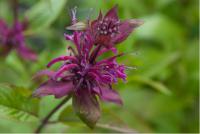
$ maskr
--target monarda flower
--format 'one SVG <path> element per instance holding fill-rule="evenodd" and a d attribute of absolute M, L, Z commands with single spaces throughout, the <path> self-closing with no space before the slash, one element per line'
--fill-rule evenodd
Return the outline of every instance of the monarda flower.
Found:
<path fill-rule="evenodd" d="M 131 19 L 123 21 L 119 20 L 117 13 L 117 6 L 115 6 L 107 12 L 105 16 L 102 15 L 101 10 L 97 19 L 91 22 L 90 27 L 90 29 L 92 33 L 94 39 L 94 43 L 97 45 L 99 44 L 104 46 L 108 48 L 112 47 L 119 43 L 120 43 L 126 39 L 134 29 L 144 23 L 143 22 L 143 21 L 135 19 Z"/>
<path fill-rule="evenodd" d="M 36 77 L 43 75 L 46 75 L 50 78 L 44 83 L 35 91 L 33 95 L 39 97 L 50 95 L 54 95 L 57 99 L 67 95 L 72 94 L 73 96 L 73 105 L 74 109 L 83 121 L 87 123 L 91 127 L 93 127 L 100 116 L 100 110 L 96 95 L 98 95 L 101 100 L 115 103 L 121 105 L 122 101 L 118 93 L 114 90 L 113 90 L 111 85 L 114 83 L 117 83 L 117 78 L 121 78 L 121 79 L 125 80 L 126 76 L 124 72 L 125 68 L 124 65 L 119 65 L 116 61 L 117 57 L 121 56 L 121 54 L 98 61 L 92 56 L 95 56 L 95 51 L 92 49 L 94 46 L 92 41 L 89 32 L 74 32 L 72 40 L 76 46 L 76 50 L 72 50 L 71 52 L 73 55 L 59 57 L 51 61 L 46 67 L 51 67 L 55 63 L 60 61 L 64 61 L 61 67 L 56 71 L 51 71 L 45 70 L 38 73 Z M 69 47 L 70 51 L 73 48 Z"/>
<path fill-rule="evenodd" d="M 5 56 L 13 49 L 15 49 L 22 58 L 28 60 L 36 60 L 37 57 L 35 53 L 30 49 L 26 46 L 25 39 L 23 33 L 26 30 L 27 26 L 27 20 L 23 21 L 22 23 L 16 20 L 11 28 L 8 27 L 8 26 L 3 19 L 0 19 L 0 55 Z"/>
<path fill-rule="evenodd" d="M 61 66 L 56 71 L 48 70 L 44 70 L 36 74 L 35 78 L 43 76 L 47 76 L 48 80 L 43 83 L 32 95 L 36 97 L 41 97 L 49 95 L 54 95 L 57 99 L 66 96 L 72 96 L 72 101 L 74 110 L 77 114 L 89 127 L 93 128 L 100 117 L 101 114 L 99 104 L 99 100 L 110 102 L 117 104 L 122 105 L 122 101 L 119 95 L 112 87 L 112 85 L 117 83 L 118 79 L 126 80 L 125 66 L 117 63 L 116 58 L 123 55 L 123 53 L 117 54 L 116 55 L 99 60 L 98 57 L 109 51 L 114 51 L 113 47 L 106 47 L 106 49 L 100 46 L 105 43 L 103 39 L 102 42 L 96 43 L 96 42 L 90 28 L 86 28 L 82 29 L 83 25 L 77 21 L 76 16 L 76 10 L 72 10 L 72 26 L 69 27 L 74 29 L 72 35 L 65 34 L 65 38 L 73 42 L 74 46 L 68 46 L 69 55 L 64 55 L 54 59 L 48 63 L 47 68 L 58 62 L 63 62 Z M 116 36 L 121 37 L 119 41 L 121 41 L 128 36 L 130 32 L 125 36 L 117 35 L 113 36 L 109 36 L 111 41 L 116 40 Z M 106 16 L 110 18 L 115 14 L 116 7 L 109 11 Z M 119 28 L 126 28 L 126 23 L 130 23 L 131 22 L 125 22 L 119 24 L 124 26 Z M 95 24 L 99 22 L 93 22 L 93 27 Z M 117 22 L 116 16 L 112 19 L 116 19 Z"/>

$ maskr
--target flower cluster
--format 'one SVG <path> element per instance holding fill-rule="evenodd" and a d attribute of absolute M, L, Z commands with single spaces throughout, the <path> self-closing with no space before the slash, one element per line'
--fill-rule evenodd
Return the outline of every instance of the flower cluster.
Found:
<path fill-rule="evenodd" d="M 4 20 L 2 19 L 0 19 L 0 55 L 5 56 L 13 49 L 15 49 L 22 58 L 28 60 L 36 60 L 37 58 L 36 54 L 30 49 L 26 46 L 25 40 L 23 32 L 27 29 L 27 24 L 28 24 L 27 20 L 24 20 L 22 23 L 17 20 L 15 20 L 13 25 L 10 29 Z"/>
<path fill-rule="evenodd" d="M 33 96 L 40 97 L 48 95 L 54 95 L 57 99 L 68 95 L 72 95 L 73 106 L 75 111 L 78 115 L 89 127 L 93 127 L 98 120 L 101 114 L 97 97 L 98 96 L 100 100 L 111 102 L 122 105 L 122 101 L 118 93 L 112 88 L 112 84 L 117 83 L 117 79 L 121 79 L 125 81 L 126 77 L 125 70 L 125 66 L 117 63 L 116 58 L 123 55 L 123 53 L 117 53 L 115 46 L 116 44 L 121 42 L 127 38 L 134 28 L 142 24 L 142 22 L 138 20 L 127 20 L 122 22 L 118 19 L 117 12 L 117 7 L 115 6 L 103 17 L 101 11 L 98 18 L 98 19 L 93 21 L 89 21 L 87 25 L 80 25 L 83 23 L 77 22 L 76 15 L 76 11 L 72 9 L 72 26 L 68 27 L 68 29 L 73 29 L 73 34 L 71 35 L 65 34 L 65 38 L 73 42 L 74 46 L 69 46 L 68 49 L 70 53 L 67 55 L 61 56 L 50 61 L 47 66 L 49 68 L 54 64 L 58 62 L 62 61 L 63 63 L 59 69 L 55 71 L 48 70 L 44 70 L 38 73 L 35 77 L 40 77 L 44 75 L 48 76 L 48 80 L 41 85 L 33 94 Z M 96 58 L 109 51 L 113 51 L 116 55 L 100 60 Z"/>

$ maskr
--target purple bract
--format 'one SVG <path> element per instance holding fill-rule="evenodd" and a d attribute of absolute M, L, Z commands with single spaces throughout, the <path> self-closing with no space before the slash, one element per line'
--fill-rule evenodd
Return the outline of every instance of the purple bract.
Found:
<path fill-rule="evenodd" d="M 135 28 L 143 24 L 143 21 L 134 19 L 127 20 L 123 21 L 119 20 L 117 13 L 117 6 L 114 6 L 113 8 L 108 11 L 104 17 L 103 16 L 100 10 L 98 18 L 91 23 L 91 28 L 90 28 L 94 39 L 94 43 L 103 45 L 108 48 L 112 47 L 117 44 L 125 40 Z"/>

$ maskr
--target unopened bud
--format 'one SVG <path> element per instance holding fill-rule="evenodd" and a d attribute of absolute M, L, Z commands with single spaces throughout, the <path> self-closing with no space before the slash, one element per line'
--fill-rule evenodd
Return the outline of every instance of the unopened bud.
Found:
<path fill-rule="evenodd" d="M 85 30 L 87 28 L 87 24 L 83 22 L 78 22 L 74 24 L 65 28 L 68 30 L 72 30 L 77 31 Z"/>

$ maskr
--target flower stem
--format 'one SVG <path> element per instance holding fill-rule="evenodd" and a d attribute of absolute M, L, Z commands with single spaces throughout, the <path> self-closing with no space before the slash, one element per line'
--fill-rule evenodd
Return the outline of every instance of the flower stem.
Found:
<path fill-rule="evenodd" d="M 43 119 L 41 123 L 35 131 L 36 134 L 41 132 L 42 130 L 48 122 L 49 120 L 55 112 L 61 108 L 71 97 L 71 95 L 69 95 L 61 101 L 47 116 Z"/>

